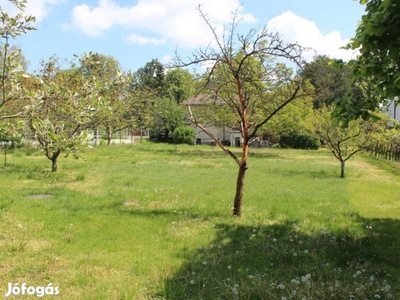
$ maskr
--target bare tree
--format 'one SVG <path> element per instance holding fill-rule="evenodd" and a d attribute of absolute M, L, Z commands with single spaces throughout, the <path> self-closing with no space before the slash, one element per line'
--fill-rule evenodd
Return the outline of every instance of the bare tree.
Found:
<path fill-rule="evenodd" d="M 362 149 L 369 140 L 371 132 L 365 129 L 367 127 L 367 123 L 360 118 L 357 120 L 353 120 L 344 126 L 331 117 L 334 110 L 334 107 L 324 107 L 315 111 L 314 124 L 317 133 L 319 137 L 334 156 L 335 158 L 339 160 L 341 167 L 340 177 L 345 178 L 345 166 L 347 161 L 354 155 L 362 150 Z"/>
<path fill-rule="evenodd" d="M 240 21 L 238 10 L 233 13 L 232 22 L 229 27 L 225 29 L 223 35 L 219 36 L 216 29 L 211 23 L 207 16 L 199 5 L 198 11 L 212 32 L 216 43 L 210 43 L 208 48 L 196 50 L 186 63 L 177 55 L 174 67 L 185 67 L 193 64 L 210 66 L 205 75 L 205 82 L 199 94 L 208 94 L 207 98 L 217 99 L 222 105 L 213 106 L 213 110 L 218 106 L 230 115 L 231 126 L 240 131 L 242 139 L 242 151 L 240 157 L 231 151 L 208 130 L 189 105 L 190 121 L 210 136 L 220 148 L 233 158 L 239 167 L 236 184 L 236 191 L 233 208 L 232 216 L 241 216 L 243 192 L 245 174 L 248 168 L 249 145 L 260 129 L 275 115 L 283 108 L 294 100 L 306 96 L 305 85 L 300 76 L 294 75 L 291 68 L 286 67 L 285 62 L 288 62 L 297 69 L 303 66 L 302 53 L 305 49 L 297 44 L 290 44 L 284 43 L 279 34 L 270 34 L 265 26 L 262 30 L 252 29 L 245 35 L 240 34 L 238 28 Z"/>

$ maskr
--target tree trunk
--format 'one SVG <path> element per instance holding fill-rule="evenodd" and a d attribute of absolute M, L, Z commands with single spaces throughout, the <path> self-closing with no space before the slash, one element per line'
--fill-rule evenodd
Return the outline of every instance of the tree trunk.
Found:
<path fill-rule="evenodd" d="M 345 161 L 341 161 L 341 176 L 339 177 L 344 178 L 345 176 Z"/>
<path fill-rule="evenodd" d="M 97 127 L 94 132 L 94 147 L 97 146 L 98 140 L 98 134 Z"/>
<path fill-rule="evenodd" d="M 56 172 L 57 170 L 57 161 L 59 156 L 61 152 L 62 151 L 58 150 L 56 152 L 55 151 L 51 157 L 52 167 L 52 172 Z"/>
<path fill-rule="evenodd" d="M 4 142 L 4 168 L 8 167 L 7 166 L 7 142 Z"/>
<path fill-rule="evenodd" d="M 242 163 L 239 167 L 239 169 L 236 184 L 236 193 L 234 199 L 234 204 L 233 208 L 232 215 L 236 217 L 240 217 L 241 216 L 241 212 L 243 193 L 244 185 L 245 173 L 247 169 L 247 164 L 246 162 L 242 162 Z"/>
<path fill-rule="evenodd" d="M 107 145 L 109 146 L 111 143 L 113 133 L 112 130 L 107 130 Z"/>
<path fill-rule="evenodd" d="M 56 172 L 57 170 L 57 158 L 51 160 L 52 162 L 52 172 Z"/>
<path fill-rule="evenodd" d="M 232 215 L 236 217 L 240 217 L 241 215 L 242 202 L 244 185 L 245 174 L 248 168 L 247 165 L 247 160 L 248 156 L 249 146 L 247 142 L 244 142 L 243 146 L 242 159 L 239 165 L 239 167 L 236 184 L 236 193 L 234 199 L 234 204 L 233 208 Z"/>

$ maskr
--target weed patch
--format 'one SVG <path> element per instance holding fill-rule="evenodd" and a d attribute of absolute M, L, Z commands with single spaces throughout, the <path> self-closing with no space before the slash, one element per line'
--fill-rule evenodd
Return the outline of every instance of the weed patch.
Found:
<path fill-rule="evenodd" d="M 312 151 L 252 148 L 245 183 L 243 215 L 240 219 L 230 218 L 237 172 L 237 164 L 215 147 L 149 144 L 101 146 L 85 150 L 82 154 L 85 160 L 60 159 L 59 174 L 50 173 L 47 159 L 33 150 L 16 149 L 8 156 L 9 168 L 0 170 L 0 282 L 25 282 L 31 285 L 44 286 L 50 283 L 61 288 L 57 299 L 275 299 L 397 299 L 400 294 L 399 254 L 400 206 L 396 196 L 400 194 L 399 175 L 388 166 L 381 166 L 382 162 L 371 162 L 371 158 L 359 156 L 347 162 L 346 178 L 340 179 L 340 166 L 327 150 Z M 7 287 L 5 283 L 0 289 L 4 294 Z"/>

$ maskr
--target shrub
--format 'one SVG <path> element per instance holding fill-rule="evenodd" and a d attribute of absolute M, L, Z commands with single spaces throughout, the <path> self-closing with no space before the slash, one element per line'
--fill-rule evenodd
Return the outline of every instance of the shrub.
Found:
<path fill-rule="evenodd" d="M 146 138 L 142 137 L 140 140 L 140 144 L 145 145 L 143 144 L 148 144 L 149 142 L 148 138 Z"/>
<path fill-rule="evenodd" d="M 194 144 L 196 135 L 194 129 L 191 127 L 185 126 L 184 126 L 176 128 L 173 132 L 172 137 L 175 144 L 187 144 L 192 145 Z"/>
<path fill-rule="evenodd" d="M 281 136 L 279 140 L 279 146 L 282 148 L 304 149 L 307 149 L 316 150 L 320 147 L 320 143 L 318 138 L 312 135 L 303 133 L 295 132 L 291 132 L 291 133 L 284 135 Z"/>

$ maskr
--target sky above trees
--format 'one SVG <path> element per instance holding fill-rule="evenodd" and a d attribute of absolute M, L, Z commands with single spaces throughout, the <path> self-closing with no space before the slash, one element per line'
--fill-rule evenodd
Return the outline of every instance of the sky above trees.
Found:
<path fill-rule="evenodd" d="M 347 0 L 327 1 L 309 0 L 305 1 L 291 0 L 274 1 L 234 0 L 184 0 L 140 0 L 136 1 L 116 0 L 28 0 L 26 13 L 36 16 L 37 20 L 36 26 L 37 30 L 17 39 L 14 44 L 22 48 L 24 56 L 30 61 L 30 70 L 36 70 L 41 59 L 46 59 L 55 53 L 61 58 L 71 59 L 72 55 L 92 51 L 116 58 L 124 69 L 136 70 L 155 57 L 161 62 L 168 62 L 176 50 L 184 56 L 201 46 L 206 47 L 213 38 L 196 9 L 199 3 L 203 3 L 203 10 L 221 35 L 224 27 L 231 21 L 232 13 L 242 3 L 239 13 L 243 20 L 242 25 L 244 33 L 250 28 L 263 27 L 266 23 L 270 31 L 282 33 L 285 41 L 297 42 L 306 47 L 312 47 L 317 53 L 347 60 L 354 56 L 354 51 L 341 49 L 354 34 L 357 24 L 364 12 L 364 7 L 356 1 Z M 0 5 L 11 11 L 12 7 L 8 0 L 0 0 Z M 306 58 L 310 59 L 315 55 L 311 51 Z"/>

